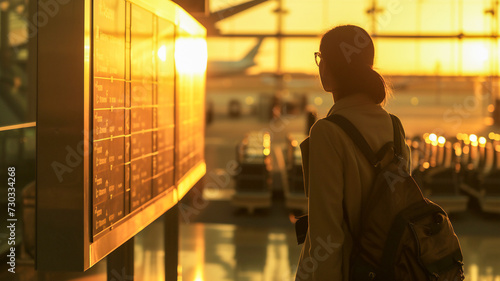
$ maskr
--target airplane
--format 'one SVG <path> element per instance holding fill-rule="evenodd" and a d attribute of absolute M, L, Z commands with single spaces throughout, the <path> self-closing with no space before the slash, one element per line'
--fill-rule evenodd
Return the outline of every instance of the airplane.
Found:
<path fill-rule="evenodd" d="M 243 74 L 246 70 L 252 66 L 256 65 L 255 60 L 254 60 L 264 39 L 264 37 L 259 38 L 257 43 L 241 60 L 235 61 L 209 61 L 207 67 L 207 76 L 226 76 L 239 74 Z"/>

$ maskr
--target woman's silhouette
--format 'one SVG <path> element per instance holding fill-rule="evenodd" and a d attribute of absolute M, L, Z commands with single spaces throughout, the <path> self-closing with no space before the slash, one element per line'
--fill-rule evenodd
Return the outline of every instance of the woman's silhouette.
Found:
<path fill-rule="evenodd" d="M 308 214 L 309 226 L 297 269 L 296 280 L 349 280 L 349 260 L 353 245 L 352 233 L 358 235 L 360 227 L 361 206 L 367 202 L 374 177 L 374 169 L 348 136 L 339 126 L 325 119 L 320 119 L 311 128 L 309 137 L 301 144 L 303 163 L 305 190 L 308 197 Z M 333 28 L 322 37 L 319 50 L 315 55 L 324 91 L 332 93 L 334 103 L 327 116 L 334 114 L 344 116 L 359 130 L 373 151 L 377 151 L 386 143 L 393 140 L 393 127 L 390 115 L 382 106 L 385 102 L 388 93 L 385 81 L 373 68 L 374 52 L 374 45 L 368 33 L 358 26 L 346 25 Z M 409 161 L 409 148 L 404 144 L 403 157 Z"/>

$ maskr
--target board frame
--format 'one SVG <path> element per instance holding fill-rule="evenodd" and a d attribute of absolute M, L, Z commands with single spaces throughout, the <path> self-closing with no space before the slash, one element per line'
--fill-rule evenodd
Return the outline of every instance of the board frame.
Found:
<path fill-rule="evenodd" d="M 104 232 L 93 238 L 91 229 L 92 217 L 92 181 L 91 177 L 92 161 L 92 60 L 93 56 L 92 43 L 92 13 L 93 9 L 91 0 L 78 0 L 64 1 L 60 0 L 56 11 L 43 25 L 39 24 L 37 35 L 37 165 L 36 178 L 37 182 L 36 215 L 36 270 L 85 271 L 135 235 L 175 205 L 207 171 L 204 158 L 193 166 L 181 179 L 175 179 L 175 187 L 164 191 L 111 226 Z M 140 6 L 161 17 L 174 23 L 176 27 L 196 36 L 206 38 L 206 29 L 180 7 L 171 1 L 151 0 L 128 0 L 125 2 Z M 37 12 L 42 11 L 40 4 Z M 178 89 L 175 85 L 175 96 Z"/>

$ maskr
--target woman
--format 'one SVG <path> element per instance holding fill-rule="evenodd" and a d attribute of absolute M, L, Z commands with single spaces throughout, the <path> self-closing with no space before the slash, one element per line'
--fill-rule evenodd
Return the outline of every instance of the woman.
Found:
<path fill-rule="evenodd" d="M 310 130 L 310 137 L 301 144 L 303 155 L 303 164 L 305 188 L 308 201 L 309 228 L 302 250 L 296 275 L 296 280 L 349 280 L 349 260 L 353 245 L 352 235 L 359 235 L 361 206 L 367 202 L 375 171 L 361 152 L 341 128 L 327 120 L 319 119 Z M 321 40 L 319 52 L 315 53 L 323 89 L 333 94 L 334 104 L 327 115 L 335 114 L 343 116 L 353 123 L 367 141 L 373 151 L 377 151 L 386 143 L 393 140 L 393 127 L 390 115 L 382 106 L 387 98 L 386 84 L 381 76 L 373 69 L 374 45 L 368 33 L 360 27 L 349 25 L 335 27 L 326 33 Z M 403 154 L 404 159 L 410 159 L 408 146 L 404 145 Z M 406 169 L 410 167 L 408 162 Z"/>

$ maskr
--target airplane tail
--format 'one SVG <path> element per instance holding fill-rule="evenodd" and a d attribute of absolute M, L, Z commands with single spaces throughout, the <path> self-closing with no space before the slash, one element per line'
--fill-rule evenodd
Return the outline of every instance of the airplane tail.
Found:
<path fill-rule="evenodd" d="M 243 61 L 249 61 L 253 62 L 255 57 L 257 54 L 262 43 L 264 39 L 264 37 L 260 37 L 258 40 L 257 44 L 248 52 L 242 60 Z"/>

